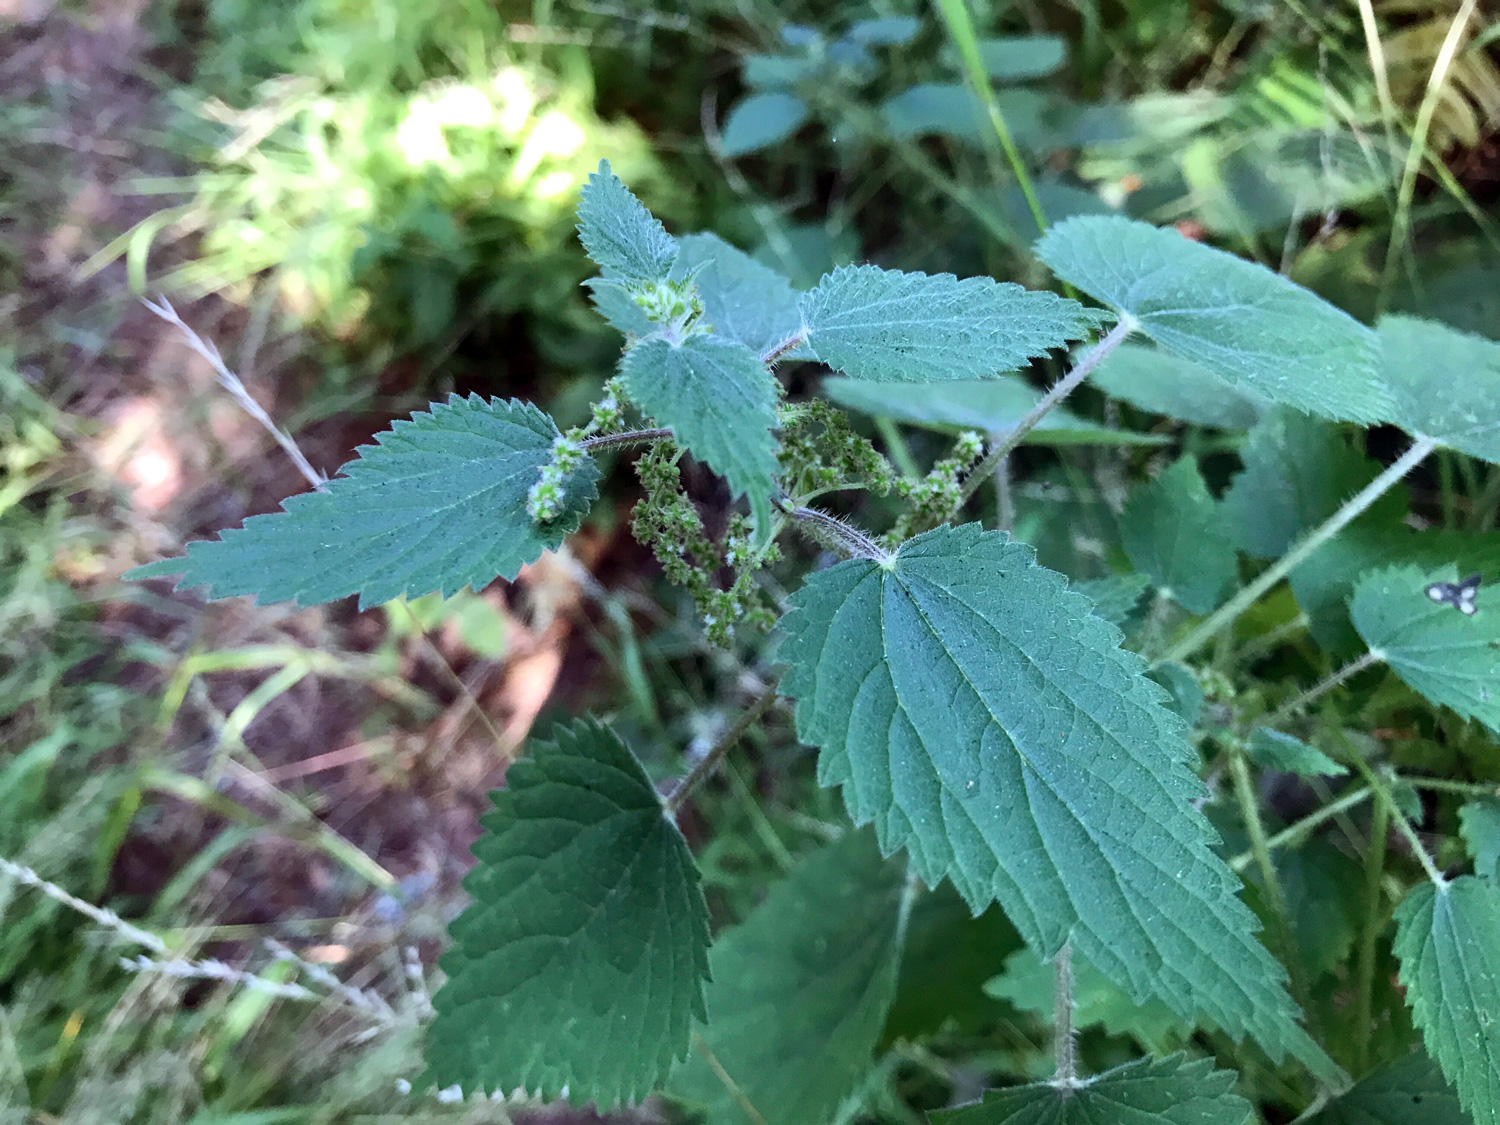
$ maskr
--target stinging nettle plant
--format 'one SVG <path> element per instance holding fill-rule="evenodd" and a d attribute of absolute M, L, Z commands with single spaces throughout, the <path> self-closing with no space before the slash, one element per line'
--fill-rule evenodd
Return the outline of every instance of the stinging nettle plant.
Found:
<path fill-rule="evenodd" d="M 1270 840 L 1255 803 L 1253 771 L 1361 778 L 1341 809 L 1366 801 L 1406 842 L 1427 876 L 1398 903 L 1394 947 L 1412 1020 L 1474 1122 L 1500 1123 L 1500 807 L 1474 800 L 1463 812 L 1475 873 L 1449 877 L 1416 833 L 1400 781 L 1343 737 L 1313 747 L 1312 703 L 1378 665 L 1433 703 L 1500 731 L 1500 609 L 1460 614 L 1425 591 L 1490 562 L 1471 544 L 1394 537 L 1401 477 L 1440 446 L 1500 464 L 1500 346 L 1426 321 L 1390 316 L 1373 331 L 1280 275 L 1165 230 L 1117 217 L 1076 217 L 1048 230 L 1034 250 L 1055 275 L 1103 308 L 1018 285 L 858 266 L 837 268 L 808 293 L 709 233 L 672 238 L 604 164 L 582 192 L 578 233 L 601 275 L 589 283 L 598 311 L 626 337 L 621 361 L 588 425 L 566 431 L 526 402 L 454 396 L 394 425 L 325 487 L 131 576 L 184 575 L 179 585 L 309 605 L 358 594 L 360 607 L 509 578 L 578 528 L 596 495 L 604 451 L 640 446 L 634 532 L 692 597 L 713 642 L 755 644 L 771 628 L 781 674 L 663 801 L 640 761 L 607 723 L 580 718 L 512 765 L 479 841 L 428 1039 L 426 1083 L 617 1105 L 663 1090 L 717 1122 L 823 1123 L 866 1076 L 895 994 L 911 917 L 925 890 L 948 881 L 975 915 L 996 903 L 1056 982 L 1056 1072 L 1051 1080 L 997 1091 L 939 1119 L 967 1123 L 1101 1120 L 1243 1123 L 1252 1109 L 1200 1047 L 1085 1076 L 1072 1049 L 1074 1009 L 1101 988 L 1174 1030 L 1164 1042 L 1189 1048 L 1194 1029 L 1280 1070 L 1285 1098 L 1327 1122 L 1351 1120 L 1393 1089 L 1457 1116 L 1448 1087 L 1420 1057 L 1366 1075 L 1365 1029 L 1333 1052 L 1303 1025 L 1308 990 L 1274 850 L 1304 838 L 1329 812 Z M 1132 493 L 1121 517 L 1129 572 L 1073 586 L 1007 533 L 960 521 L 967 504 L 1021 442 L 1055 433 L 1120 444 L 1155 440 L 1064 417 L 1057 404 L 1089 377 L 1113 398 L 1193 424 L 1250 431 L 1242 472 L 1218 500 L 1188 454 Z M 674 815 L 779 694 L 793 701 L 797 735 L 818 751 L 817 780 L 840 789 L 855 830 L 808 858 L 743 922 L 713 939 L 700 876 Z M 1240 705 L 1219 671 L 1184 666 L 1287 576 L 1319 642 L 1347 663 L 1276 711 Z M 826 363 L 838 402 L 881 417 L 949 427 L 1000 391 L 1012 419 L 985 442 L 965 431 L 926 477 L 900 473 L 824 399 L 786 403 L 776 368 L 794 360 Z M 683 453 L 712 469 L 746 507 L 715 542 L 680 484 Z M 1201 748 L 1233 784 L 1250 850 L 1231 864 L 1204 812 Z M 810 574 L 783 606 L 759 578 L 794 531 L 842 559 Z M 848 488 L 897 496 L 900 518 L 880 535 L 810 505 Z M 1383 470 L 1344 444 L 1334 422 L 1395 423 L 1411 432 L 1409 449 Z M 1038 398 L 1015 372 L 1082 341 L 1070 371 Z M 1376 925 L 1361 956 L 1358 1017 L 1369 1027 Z M 1239 554 L 1271 560 L 1242 585 Z M 1267 932 L 1239 892 L 1247 869 Z M 1129 624 L 1147 589 L 1156 590 L 1144 627 Z M 1206 727 L 1205 690 L 1221 721 Z"/>

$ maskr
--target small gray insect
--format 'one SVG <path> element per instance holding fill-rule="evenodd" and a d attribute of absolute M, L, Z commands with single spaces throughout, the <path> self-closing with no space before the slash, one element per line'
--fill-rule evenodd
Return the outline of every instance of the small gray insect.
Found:
<path fill-rule="evenodd" d="M 1425 588 L 1426 595 L 1435 602 L 1451 605 L 1467 616 L 1473 616 L 1477 611 L 1477 591 L 1481 582 L 1481 573 L 1475 573 L 1466 577 L 1456 584 L 1443 582 L 1432 583 Z"/>

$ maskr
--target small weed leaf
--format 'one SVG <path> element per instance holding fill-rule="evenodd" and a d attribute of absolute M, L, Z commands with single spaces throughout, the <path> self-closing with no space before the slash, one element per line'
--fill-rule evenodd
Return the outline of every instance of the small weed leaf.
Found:
<path fill-rule="evenodd" d="M 980 277 L 961 280 L 950 274 L 906 273 L 865 265 L 838 268 L 801 299 L 802 318 L 810 333 L 810 345 L 822 362 L 855 378 L 883 382 L 917 382 L 985 378 L 1028 365 L 1033 358 L 1085 335 L 1099 323 L 1099 315 L 1066 298 Z"/>
<path fill-rule="evenodd" d="M 1151 585 L 1150 577 L 1139 573 L 1129 573 L 1073 583 L 1073 589 L 1093 601 L 1093 613 L 1118 627 L 1122 627 L 1140 602 L 1141 597 Z"/>
<path fill-rule="evenodd" d="M 1044 77 L 1054 73 L 1065 65 L 1067 60 L 1067 43 L 1062 37 L 1050 35 L 1015 35 L 982 39 L 977 42 L 982 63 L 988 76 L 1000 82 L 1018 82 Z M 957 52 L 950 49 L 943 54 L 949 65 L 958 65 Z"/>
<path fill-rule="evenodd" d="M 803 101 L 791 93 L 776 91 L 751 94 L 736 103 L 725 120 L 720 139 L 721 152 L 727 157 L 742 156 L 776 144 L 792 136 L 809 119 L 809 109 Z"/>
<path fill-rule="evenodd" d="M 1365 575 L 1357 584 L 1349 606 L 1355 628 L 1371 651 L 1378 652 L 1403 681 L 1436 705 L 1449 707 L 1465 719 L 1477 719 L 1493 731 L 1500 731 L 1500 604 L 1485 606 L 1483 590 L 1479 593 L 1478 612 L 1471 618 L 1429 598 L 1423 591 L 1431 582 L 1456 582 L 1457 572 L 1451 565 L 1427 572 L 1415 566 L 1399 566 Z"/>
<path fill-rule="evenodd" d="M 1046 1082 L 986 1092 L 979 1103 L 929 1114 L 935 1125 L 1163 1125 L 1243 1125 L 1251 1116 L 1251 1104 L 1233 1092 L 1235 1073 L 1213 1069 L 1212 1059 L 1189 1060 L 1180 1054 L 1164 1058 L 1141 1058 L 1085 1081 L 1081 1085 L 1062 1088 Z"/>
<path fill-rule="evenodd" d="M 969 429 L 985 433 L 1003 433 L 1015 427 L 1042 397 L 1020 376 L 999 375 L 985 380 L 946 381 L 934 384 L 884 383 L 835 376 L 823 380 L 823 395 L 847 408 L 912 424 L 950 432 Z M 1025 438 L 1027 444 L 1056 445 L 1162 445 L 1172 440 L 1167 436 L 1112 429 L 1055 406 Z"/>
<path fill-rule="evenodd" d="M 1193 613 L 1207 613 L 1216 607 L 1237 577 L 1237 552 L 1229 537 L 1220 505 L 1210 496 L 1194 459 L 1185 455 L 1151 482 L 1135 490 L 1126 505 L 1120 521 L 1123 548 L 1136 569 L 1150 576 L 1156 587 Z"/>
<path fill-rule="evenodd" d="M 713 1125 L 752 1125 L 741 1099 L 753 1106 L 761 1122 L 825 1123 L 871 1065 L 871 1057 L 894 996 L 900 953 L 900 905 L 904 878 L 901 865 L 883 861 L 869 832 L 853 832 L 807 859 L 740 925 L 719 936 L 710 955 L 713 978 L 707 997 L 712 1022 L 698 1031 L 706 1051 L 695 1046 L 691 1058 L 673 1075 L 668 1092 L 705 1110 Z"/>
<path fill-rule="evenodd" d="M 715 334 L 742 344 L 759 356 L 798 333 L 801 325 L 797 290 L 781 275 L 710 232 L 685 236 L 679 240 L 679 255 L 671 276 L 681 279 L 697 268 L 694 278 L 705 310 L 705 318 Z M 811 352 L 804 346 L 787 353 L 787 358 L 811 358 Z"/>
<path fill-rule="evenodd" d="M 597 492 L 598 469 L 587 455 L 565 482 L 566 501 L 560 517 L 536 526 L 527 511 L 527 496 L 542 466 L 550 462 L 558 430 L 550 417 L 528 403 L 454 395 L 381 433 L 320 492 L 300 494 L 285 501 L 282 512 L 248 518 L 242 529 L 222 531 L 220 539 L 189 543 L 186 555 L 138 568 L 125 576 L 131 580 L 182 574 L 178 587 L 208 586 L 211 599 L 252 594 L 264 602 L 295 601 L 306 607 L 358 593 L 361 609 L 401 596 L 416 597 L 436 591 L 448 596 L 469 585 L 480 589 L 498 577 L 508 579 L 577 528 Z"/>
<path fill-rule="evenodd" d="M 1169 350 L 1209 368 L 1238 389 L 1327 418 L 1375 423 L 1389 416 L 1393 403 L 1382 377 L 1375 333 L 1309 291 L 1259 265 L 1148 224 L 1114 216 L 1080 216 L 1056 225 L 1036 244 L 1037 255 L 1058 275 L 1106 304 L 1139 320 L 1141 331 Z"/>
<path fill-rule="evenodd" d="M 677 254 L 677 245 L 661 224 L 613 173 L 605 159 L 583 189 L 578 210 L 578 233 L 585 250 L 607 277 L 625 281 L 658 282 L 666 279 Z"/>
<path fill-rule="evenodd" d="M 1440 887 L 1428 882 L 1413 888 L 1396 910 L 1397 931 L 1393 948 L 1401 963 L 1400 976 L 1415 1023 L 1421 1029 L 1429 1053 L 1436 1059 L 1476 1125 L 1500 1124 L 1500 884 L 1466 875 Z"/>
<path fill-rule="evenodd" d="M 659 337 L 646 340 L 630 350 L 620 362 L 620 377 L 630 400 L 659 425 L 671 428 L 677 440 L 700 460 L 724 476 L 734 494 L 748 496 L 760 536 L 768 534 L 772 519 L 771 497 L 775 486 L 778 443 L 773 433 L 779 386 L 756 354 L 741 343 L 715 335 L 689 335 L 678 347 Z"/>
<path fill-rule="evenodd" d="M 1389 420 L 1412 432 L 1438 439 L 1449 447 L 1490 462 L 1500 463 L 1500 344 L 1438 323 L 1408 316 L 1386 316 L 1377 327 L 1385 366 L 1385 378 L 1392 391 L 1396 406 Z"/>
<path fill-rule="evenodd" d="M 1130 1035 L 1144 1046 L 1161 1054 L 1186 1042 L 1194 1030 L 1157 999 L 1138 1004 L 1076 952 L 1072 956 L 1074 1006 L 1073 1027 L 1080 1032 L 1098 1025 L 1109 1035 Z M 1056 975 L 1053 963 L 1043 960 L 1030 948 L 1023 948 L 1005 959 L 1003 972 L 983 983 L 984 994 L 1007 1001 L 1020 1010 L 1032 1013 L 1045 1025 L 1052 1025 L 1055 1017 Z"/>
<path fill-rule="evenodd" d="M 1467 802 L 1460 810 L 1461 833 L 1474 864 L 1475 874 L 1500 881 L 1500 798 L 1484 797 Z"/>
<path fill-rule="evenodd" d="M 1149 413 L 1165 415 L 1190 424 L 1234 430 L 1250 429 L 1270 406 L 1260 395 L 1232 387 L 1209 369 L 1158 347 L 1127 342 L 1116 348 L 1090 377 L 1090 381 L 1109 395 Z"/>
<path fill-rule="evenodd" d="M 921 29 L 921 21 L 912 17 L 888 17 L 876 19 L 858 21 L 849 26 L 845 36 L 848 40 L 866 46 L 904 46 L 916 37 Z"/>
<path fill-rule="evenodd" d="M 425 1083 L 440 1086 L 458 1083 L 468 1092 L 526 1090 L 602 1107 L 641 1100 L 664 1080 L 673 1060 L 686 1056 L 693 1018 L 703 1019 L 709 943 L 708 916 L 693 858 L 641 766 L 609 727 L 587 720 L 556 729 L 555 742 L 512 764 L 473 850 L 478 864 L 464 883 L 474 901 L 449 927 L 455 946 L 441 961 L 449 979 L 433 1000 L 437 1015 L 429 1031 Z"/>
<path fill-rule="evenodd" d="M 1400 1061 L 1374 1071 L 1344 1094 L 1334 1099 L 1306 1125 L 1473 1125 L 1437 1064 L 1423 1051 L 1419 1049 Z"/>
<path fill-rule="evenodd" d="M 1036 565 L 1030 548 L 969 525 L 928 532 L 904 543 L 890 566 L 852 559 L 818 573 L 795 595 L 782 627 L 785 693 L 795 698 L 798 735 L 820 748 L 819 780 L 840 787 L 855 823 L 874 823 L 884 851 L 905 847 L 924 882 L 948 877 L 976 911 L 997 899 L 1033 949 L 1049 957 L 1067 941 L 1139 1002 L 1155 995 L 1186 1020 L 1205 1013 L 1232 1036 L 1251 1034 L 1276 1057 L 1290 1049 L 1321 1068 L 1327 1060 L 1298 1026 L 1281 967 L 1255 938 L 1253 916 L 1235 896 L 1236 879 L 1212 850 L 1213 832 L 1192 803 L 1203 787 L 1189 769 L 1183 722 L 1162 705 L 1164 692 L 1144 677 L 1141 659 L 1118 648 L 1119 631 L 1090 613 L 1088 600 L 1068 592 L 1063 577 Z"/>
<path fill-rule="evenodd" d="M 1291 736 L 1267 727 L 1257 727 L 1246 744 L 1246 755 L 1257 765 L 1265 769 L 1295 773 L 1302 777 L 1340 776 L 1348 773 L 1348 769 L 1315 748 Z"/>

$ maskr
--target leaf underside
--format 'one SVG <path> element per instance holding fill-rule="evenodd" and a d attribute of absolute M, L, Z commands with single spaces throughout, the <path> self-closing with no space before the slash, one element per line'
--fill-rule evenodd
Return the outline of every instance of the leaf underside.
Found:
<path fill-rule="evenodd" d="M 1205 366 L 1241 390 L 1328 418 L 1372 423 L 1387 418 L 1393 405 L 1382 375 L 1374 333 L 1334 306 L 1265 267 L 1187 239 L 1175 231 L 1116 216 L 1078 216 L 1052 227 L 1036 246 L 1037 255 L 1061 278 L 1138 321 L 1142 332 L 1170 351 Z"/>
<path fill-rule="evenodd" d="M 979 379 L 1026 366 L 1034 358 L 1087 334 L 1098 322 L 1098 314 L 1064 297 L 982 277 L 959 279 L 950 274 L 905 273 L 864 265 L 837 268 L 801 299 L 801 314 L 810 334 L 809 343 L 821 361 L 855 378 L 887 382 L 925 382 L 948 379 Z"/>
<path fill-rule="evenodd" d="M 1500 344 L 1432 321 L 1406 316 L 1385 316 L 1377 327 L 1385 365 L 1385 378 L 1391 389 L 1396 406 L 1389 420 L 1410 432 L 1436 438 L 1447 446 L 1492 463 L 1500 463 Z"/>
<path fill-rule="evenodd" d="M 870 1067 L 872 1053 L 894 995 L 900 952 L 898 937 L 903 873 L 899 864 L 884 862 L 868 832 L 853 832 L 809 858 L 771 892 L 745 922 L 718 937 L 711 954 L 713 981 L 708 994 L 709 1023 L 699 1031 L 690 1059 L 671 1077 L 670 1093 L 705 1110 L 712 1125 L 751 1125 L 743 1101 L 754 1107 L 760 1121 L 823 1125 Z"/>
<path fill-rule="evenodd" d="M 426 1081 L 441 1088 L 457 1082 L 467 1092 L 524 1090 L 608 1106 L 641 1100 L 664 1080 L 674 1059 L 686 1056 L 693 1018 L 704 1019 L 704 985 L 708 977 L 708 917 L 696 867 L 682 835 L 666 817 L 652 783 L 632 754 L 608 727 L 585 719 L 556 730 L 556 742 L 513 764 L 473 850 L 478 863 L 464 883 L 474 901 L 449 928 L 456 946 L 440 962 L 449 979 L 433 1000 L 437 1014 L 428 1032 Z"/>
<path fill-rule="evenodd" d="M 1484 604 L 1481 590 L 1478 612 L 1470 618 L 1447 604 L 1433 602 L 1424 592 L 1431 582 L 1457 582 L 1457 570 L 1451 565 L 1428 571 L 1412 566 L 1399 566 L 1366 574 L 1357 584 L 1349 607 L 1356 630 L 1372 651 L 1377 651 L 1403 681 L 1434 704 L 1448 707 L 1467 719 L 1476 719 L 1500 733 L 1500 606 Z"/>
<path fill-rule="evenodd" d="M 1210 496 L 1193 457 L 1181 457 L 1155 479 L 1134 491 L 1126 505 L 1120 520 L 1122 544 L 1134 567 L 1150 577 L 1159 590 L 1193 613 L 1207 613 L 1214 608 L 1237 577 L 1237 553 L 1228 536 L 1220 505 Z"/>
<path fill-rule="evenodd" d="M 1474 864 L 1475 874 L 1500 881 L 1500 799 L 1493 797 L 1481 797 L 1469 801 L 1460 810 L 1461 833 Z"/>
<path fill-rule="evenodd" d="M 1165 415 L 1191 424 L 1241 430 L 1251 428 L 1270 405 L 1258 395 L 1235 389 L 1209 369 L 1175 355 L 1165 349 L 1126 342 L 1109 355 L 1091 375 L 1090 381 L 1109 395 L 1147 412 Z"/>
<path fill-rule="evenodd" d="M 1085 1081 L 1081 1086 L 1061 1090 L 1048 1082 L 986 1092 L 981 1103 L 929 1114 L 936 1125 L 1244 1125 L 1251 1115 L 1251 1104 L 1233 1092 L 1235 1074 L 1214 1069 L 1210 1059 L 1189 1060 L 1181 1054 L 1163 1058 L 1141 1058 Z"/>
<path fill-rule="evenodd" d="M 1190 769 L 1182 722 L 1162 706 L 1164 692 L 1144 677 L 1140 659 L 1118 648 L 1119 632 L 1089 612 L 1086 599 L 1068 592 L 1063 577 L 1034 564 L 1031 549 L 970 525 L 925 533 L 903 544 L 889 570 L 866 560 L 849 560 L 813 575 L 782 622 L 782 656 L 791 666 L 782 691 L 797 699 L 797 726 L 803 740 L 821 747 L 818 776 L 824 785 L 840 785 L 855 823 L 874 822 L 884 852 L 905 847 L 928 884 L 947 876 L 976 911 L 997 899 L 1034 950 L 1049 957 L 1070 937 L 1082 954 L 1139 1001 L 1156 995 L 1186 1019 L 1203 1013 L 1232 1035 L 1251 1034 L 1277 1057 L 1290 1048 L 1319 1067 L 1331 1065 L 1297 1024 L 1281 968 L 1256 939 L 1252 913 L 1234 896 L 1238 881 L 1212 850 L 1213 832 L 1191 803 L 1203 790 Z"/>
<path fill-rule="evenodd" d="M 208 586 L 210 598 L 255 594 L 261 602 L 295 601 L 308 607 L 358 593 L 361 609 L 403 595 L 415 597 L 437 591 L 447 597 L 466 586 L 481 588 L 498 577 L 508 579 L 577 528 L 597 492 L 598 469 L 588 456 L 566 482 L 567 500 L 562 515 L 542 527 L 533 523 L 525 504 L 559 432 L 550 417 L 528 403 L 454 395 L 381 433 L 320 492 L 300 494 L 285 501 L 282 512 L 250 517 L 241 529 L 222 531 L 220 539 L 189 543 L 184 557 L 137 568 L 126 576 L 135 579 L 182 574 L 177 587 Z"/>
<path fill-rule="evenodd" d="M 1500 987 L 1500 887 L 1491 881 L 1464 875 L 1440 888 L 1426 882 L 1411 890 L 1396 911 L 1397 932 L 1393 948 L 1401 963 L 1400 976 L 1415 1022 L 1422 1031 L 1428 1052 L 1437 1060 L 1476 1125 L 1500 1124 Z"/>

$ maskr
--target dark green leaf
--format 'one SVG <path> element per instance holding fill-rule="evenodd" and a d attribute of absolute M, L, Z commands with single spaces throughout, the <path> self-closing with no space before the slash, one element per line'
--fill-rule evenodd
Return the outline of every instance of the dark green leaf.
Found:
<path fill-rule="evenodd" d="M 1451 565 L 1426 572 L 1412 565 L 1371 572 L 1358 581 L 1350 606 L 1351 617 L 1362 639 L 1410 686 L 1433 703 L 1450 708 L 1463 717 L 1478 719 L 1493 731 L 1500 731 L 1500 606 L 1483 606 L 1470 618 L 1447 604 L 1434 602 L 1423 592 L 1431 582 L 1456 582 L 1458 575 Z"/>
<path fill-rule="evenodd" d="M 1387 316 L 1381 320 L 1378 331 L 1385 364 L 1385 378 L 1395 398 L 1395 408 L 1389 419 L 1409 432 L 1436 438 L 1449 447 L 1490 462 L 1500 462 L 1500 344 L 1476 335 L 1470 335 L 1439 323 L 1406 316 Z"/>
<path fill-rule="evenodd" d="M 1212 1070 L 1212 1059 L 1188 1060 L 1184 1055 L 1165 1058 L 1142 1058 L 1084 1081 L 1080 1086 L 1060 1088 L 1048 1082 L 985 1092 L 981 1103 L 930 1114 L 936 1125 L 1244 1125 L 1251 1115 L 1251 1104 L 1232 1092 L 1235 1080 L 1233 1072 Z"/>
<path fill-rule="evenodd" d="M 486 831 L 472 847 L 478 864 L 464 882 L 474 902 L 450 925 L 455 947 L 441 961 L 448 980 L 433 999 L 437 1014 L 428 1032 L 426 1083 L 508 1093 L 520 1089 L 608 1106 L 640 1100 L 663 1081 L 674 1059 L 686 1056 L 693 1018 L 705 1018 L 703 991 L 708 975 L 709 921 L 692 856 L 639 763 L 608 726 L 581 720 L 556 731 L 557 741 L 512 764 L 505 788 L 491 795 L 496 808 L 481 820 Z"/>
<path fill-rule="evenodd" d="M 1475 874 L 1500 880 L 1500 799 L 1492 797 L 1480 797 L 1467 802 L 1460 810 L 1461 833 L 1475 867 Z"/>
<path fill-rule="evenodd" d="M 1104 578 L 1075 582 L 1072 588 L 1090 599 L 1093 603 L 1093 613 L 1118 627 L 1122 627 L 1138 604 L 1142 595 L 1151 584 L 1150 580 L 1146 575 L 1133 572 L 1128 574 L 1114 575 Z"/>
<path fill-rule="evenodd" d="M 720 142 L 723 155 L 730 157 L 741 156 L 778 143 L 793 135 L 808 120 L 809 112 L 805 103 L 793 94 L 782 91 L 753 93 L 742 99 L 731 109 L 722 131 Z"/>
<path fill-rule="evenodd" d="M 905 273 L 868 266 L 839 267 L 801 300 L 802 317 L 810 332 L 810 344 L 821 360 L 855 378 L 888 382 L 925 382 L 953 379 L 980 379 L 1025 366 L 1035 357 L 1087 334 L 1098 322 L 1097 316 L 1071 300 L 982 277 L 960 280 L 950 274 Z"/>
<path fill-rule="evenodd" d="M 1203 691 L 1196 677 L 1188 667 L 1171 661 L 1158 664 L 1148 673 L 1151 679 L 1162 686 L 1169 694 L 1168 706 L 1180 716 L 1189 728 L 1196 726 L 1201 715 L 1204 698 Z"/>
<path fill-rule="evenodd" d="M 805 861 L 786 881 L 774 887 L 762 905 L 741 925 L 720 936 L 709 957 L 714 979 L 708 993 L 709 1026 L 701 1028 L 689 1061 L 672 1076 L 670 1093 L 705 1110 L 712 1125 L 744 1125 L 756 1121 L 745 1112 L 741 1098 L 755 1108 L 761 1122 L 823 1124 L 866 1071 L 894 993 L 900 953 L 900 903 L 904 879 L 900 865 L 883 862 L 867 832 L 851 834 Z"/>
<path fill-rule="evenodd" d="M 689 335 L 678 347 L 661 337 L 646 340 L 627 352 L 620 365 L 621 378 L 629 399 L 658 424 L 672 429 L 678 441 L 699 459 L 724 476 L 735 495 L 748 495 L 760 534 L 767 534 L 771 520 L 771 497 L 775 487 L 777 441 L 773 433 L 779 386 L 754 352 L 737 342 L 713 335 Z"/>
<path fill-rule="evenodd" d="M 528 403 L 455 396 L 384 431 L 321 492 L 301 494 L 284 501 L 283 512 L 249 518 L 242 529 L 222 532 L 220 540 L 189 543 L 186 556 L 138 568 L 126 576 L 133 579 L 183 574 L 179 587 L 207 585 L 213 598 L 250 594 L 265 602 L 290 601 L 309 606 L 358 593 L 361 609 L 403 595 L 414 597 L 437 591 L 448 597 L 465 586 L 482 587 L 498 577 L 509 579 L 576 528 L 596 495 L 597 469 L 588 456 L 568 481 L 564 515 L 542 527 L 533 524 L 526 507 L 528 493 L 550 456 L 558 430 L 550 418 Z"/>
<path fill-rule="evenodd" d="M 1334 971 L 1347 957 L 1365 908 L 1363 871 L 1360 865 L 1322 838 L 1315 837 L 1301 846 L 1277 852 L 1275 864 L 1293 935 L 1308 977 Z"/>
<path fill-rule="evenodd" d="M 1246 744 L 1246 755 L 1259 766 L 1266 769 L 1295 773 L 1305 777 L 1322 776 L 1341 776 L 1349 770 L 1313 747 L 1293 737 L 1267 727 L 1257 727 Z"/>
<path fill-rule="evenodd" d="M 676 244 L 661 224 L 611 171 L 605 159 L 583 189 L 578 210 L 578 229 L 580 240 L 591 259 L 600 266 L 606 276 L 628 281 L 659 281 L 666 278 L 676 256 Z"/>
<path fill-rule="evenodd" d="M 911 87 L 887 100 L 880 109 L 887 129 L 896 141 L 908 141 L 927 136 L 943 136 L 978 147 L 983 146 L 991 135 L 991 129 L 984 111 L 964 84 L 923 83 Z M 996 101 L 1016 144 L 1024 150 L 1045 146 L 1054 136 L 1045 119 L 1055 100 L 1030 89 L 1016 88 L 996 91 Z M 1028 227 L 1034 231 L 1034 224 L 1028 215 Z"/>
<path fill-rule="evenodd" d="M 1119 520 L 1122 542 L 1127 555 L 1136 569 L 1149 575 L 1163 596 L 1171 598 L 1193 613 L 1207 613 L 1217 606 L 1237 577 L 1237 552 L 1229 537 L 1219 504 L 1211 497 L 1192 457 L 1182 457 L 1153 481 L 1133 491 Z"/>
<path fill-rule="evenodd" d="M 1334 1099 L 1314 1117 L 1306 1125 L 1472 1125 L 1471 1119 L 1464 1113 L 1455 1094 L 1432 1059 L 1419 1049 L 1404 1059 L 1375 1071 L 1342 1095 Z"/>
<path fill-rule="evenodd" d="M 1166 415 L 1192 424 L 1229 429 L 1249 429 L 1269 407 L 1257 394 L 1236 390 L 1205 367 L 1160 348 L 1126 342 L 1109 355 L 1089 379 L 1104 392 L 1147 412 Z"/>
<path fill-rule="evenodd" d="M 970 525 L 927 532 L 906 542 L 888 563 L 853 559 L 812 575 L 781 624 L 786 693 L 796 698 L 799 736 L 820 748 L 819 779 L 838 786 L 856 823 L 874 822 L 884 851 L 904 847 L 929 885 L 946 875 L 976 910 L 997 899 L 1033 948 L 1049 957 L 1067 940 L 1137 1001 L 1155 994 L 1186 1019 L 1203 1012 L 1232 1035 L 1252 1034 L 1275 1056 L 1290 1050 L 1326 1074 L 1332 1066 L 1298 1025 L 1280 967 L 1255 938 L 1252 915 L 1234 895 L 1236 879 L 1212 850 L 1213 832 L 1192 803 L 1203 787 L 1191 771 L 1182 721 L 1162 706 L 1163 691 L 1144 677 L 1140 659 L 1118 649 L 1119 632 L 1091 613 L 1089 601 L 1068 592 L 1062 576 L 1034 565 L 1031 549 Z"/>
<path fill-rule="evenodd" d="M 1396 911 L 1397 932 L 1393 948 L 1401 963 L 1400 976 L 1417 1026 L 1422 1030 L 1428 1052 L 1436 1059 L 1476 1125 L 1496 1125 L 1500 1120 L 1500 884 L 1466 875 L 1439 887 L 1425 882 L 1411 890 Z"/>
<path fill-rule="evenodd" d="M 1238 389 L 1326 417 L 1369 422 L 1388 417 L 1393 403 L 1382 378 L 1375 334 L 1341 311 L 1269 269 L 1183 237 L 1175 231 L 1119 217 L 1083 216 L 1053 226 L 1037 245 L 1037 254 L 1061 278 L 1139 321 L 1141 331 L 1177 354 L 1208 367 Z"/>

